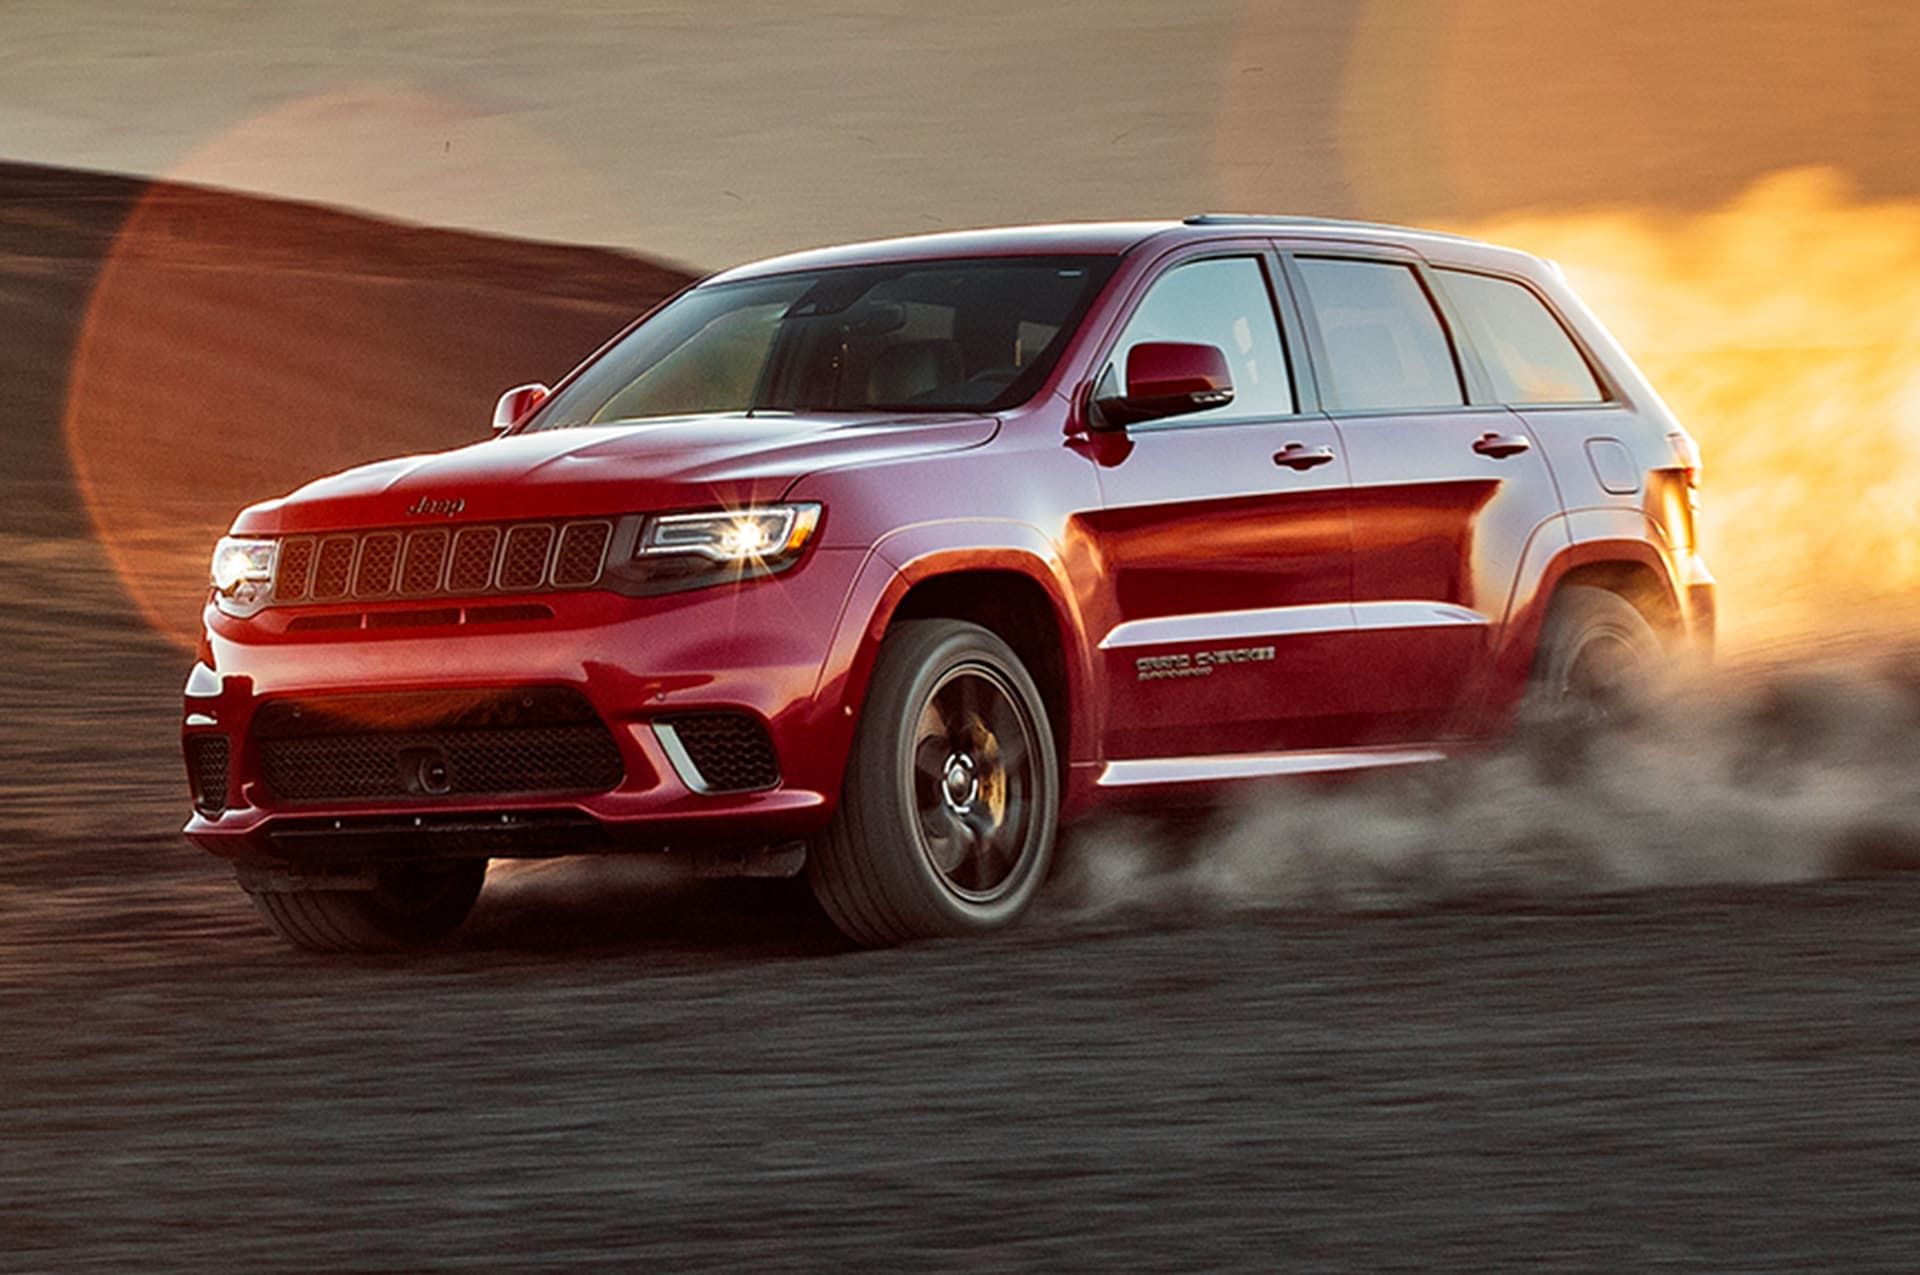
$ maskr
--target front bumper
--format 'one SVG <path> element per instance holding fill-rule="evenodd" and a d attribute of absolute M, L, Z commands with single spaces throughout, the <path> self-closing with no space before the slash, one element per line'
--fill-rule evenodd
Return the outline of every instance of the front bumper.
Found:
<path fill-rule="evenodd" d="M 224 858 L 266 864 L 359 855 L 556 854 L 591 849 L 727 848 L 771 844 L 808 836 L 830 819 L 854 725 L 843 622 L 872 557 L 862 551 L 819 549 L 791 573 L 744 584 L 644 599 L 590 591 L 527 598 L 551 611 L 551 618 L 472 626 L 354 629 L 288 634 L 284 612 L 239 621 L 208 607 L 206 641 L 187 687 L 182 730 L 191 757 L 196 737 L 226 738 L 225 809 L 195 812 L 184 831 L 191 842 Z M 255 720 L 264 705 L 283 699 L 387 692 L 500 690 L 529 687 L 567 687 L 585 696 L 618 745 L 625 778 L 608 791 L 562 796 L 527 794 L 287 801 L 276 797 L 262 779 Z M 780 783 L 760 791 L 710 792 L 683 777 L 656 722 L 693 711 L 742 711 L 764 723 L 779 763 Z M 340 607 L 380 615 L 378 606 Z"/>

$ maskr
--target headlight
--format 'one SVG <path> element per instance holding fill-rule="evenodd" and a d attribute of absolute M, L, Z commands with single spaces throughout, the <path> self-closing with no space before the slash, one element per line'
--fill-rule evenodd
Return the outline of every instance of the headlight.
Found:
<path fill-rule="evenodd" d="M 797 563 L 822 522 L 822 506 L 812 503 L 795 503 L 681 514 L 640 516 L 631 554 L 608 566 L 607 578 L 612 587 L 629 595 L 644 596 L 743 582 L 779 574 Z"/>
<path fill-rule="evenodd" d="M 210 573 L 212 585 L 217 594 L 225 598 L 242 599 L 242 594 L 259 593 L 257 586 L 271 582 L 276 548 L 276 541 L 226 537 L 218 542 L 212 558 Z M 243 600 L 252 600 L 250 595 Z"/>
<path fill-rule="evenodd" d="M 694 556 L 712 563 L 729 566 L 772 568 L 796 558 L 813 534 L 821 517 L 819 504 L 794 504 L 707 513 L 662 516 L 649 519 L 638 551 L 641 556 Z"/>
<path fill-rule="evenodd" d="M 266 606 L 270 598 L 278 542 L 272 540 L 226 537 L 217 543 L 211 562 L 210 575 L 216 606 L 226 614 L 243 618 L 254 615 Z"/>

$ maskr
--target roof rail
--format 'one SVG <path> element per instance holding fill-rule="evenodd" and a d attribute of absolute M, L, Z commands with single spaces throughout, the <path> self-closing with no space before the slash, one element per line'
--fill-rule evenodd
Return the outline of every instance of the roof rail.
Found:
<path fill-rule="evenodd" d="M 1407 233 L 1465 242 L 1477 242 L 1466 236 L 1446 232 L 1389 223 L 1312 216 L 1226 213 L 1201 213 L 1184 217 L 1183 224 L 1194 226 L 1232 226 L 1236 225 L 1324 227 L 1328 228 Z"/>

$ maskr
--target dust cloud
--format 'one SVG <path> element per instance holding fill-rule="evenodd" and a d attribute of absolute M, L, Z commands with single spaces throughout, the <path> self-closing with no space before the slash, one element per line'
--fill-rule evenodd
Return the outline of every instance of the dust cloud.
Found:
<path fill-rule="evenodd" d="M 1471 905 L 1508 906 L 1659 887 L 1767 885 L 1920 866 L 1920 646 L 1893 654 L 1804 667 L 1780 663 L 1700 675 L 1667 688 L 1631 719 L 1600 730 L 1548 724 L 1524 733 L 1497 752 L 1324 788 L 1288 785 L 1180 826 L 1158 816 L 1104 820 L 1068 842 L 1048 909 L 1065 921 L 1172 918 L 1280 908 L 1371 911 Z"/>

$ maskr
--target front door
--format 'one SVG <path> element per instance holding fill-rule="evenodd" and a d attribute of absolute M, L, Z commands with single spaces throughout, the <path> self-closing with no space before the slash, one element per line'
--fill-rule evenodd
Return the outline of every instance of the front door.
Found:
<path fill-rule="evenodd" d="M 1235 398 L 1222 407 L 1100 434 L 1088 444 L 1102 483 L 1104 507 L 1086 516 L 1104 587 L 1099 655 L 1106 693 L 1105 757 L 1114 760 L 1205 757 L 1325 746 L 1338 736 L 1347 711 L 1340 655 L 1352 630 L 1347 469 L 1335 429 L 1322 415 L 1300 415 L 1276 314 L 1269 256 L 1254 253 L 1183 261 L 1164 270 L 1146 290 L 1109 355 L 1104 376 L 1123 376 L 1128 350 L 1141 341 L 1202 342 L 1222 349 L 1231 371 Z"/>

